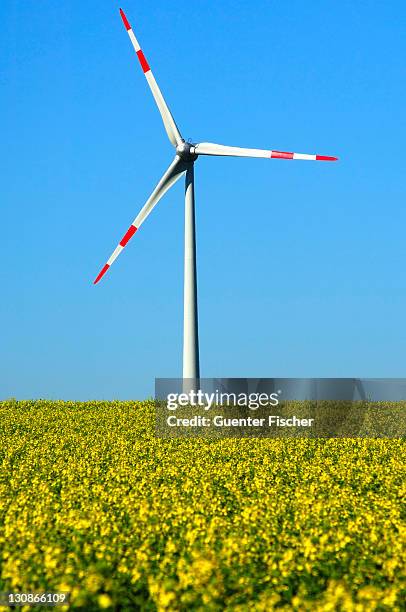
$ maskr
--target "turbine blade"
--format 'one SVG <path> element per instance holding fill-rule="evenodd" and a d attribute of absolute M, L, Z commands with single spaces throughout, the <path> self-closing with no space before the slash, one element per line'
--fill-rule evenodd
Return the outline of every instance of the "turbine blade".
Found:
<path fill-rule="evenodd" d="M 175 147 L 183 141 L 182 137 L 171 113 L 166 103 L 154 77 L 149 65 L 142 51 L 124 11 L 120 7 L 120 14 L 143 71 L 162 118 L 164 126 L 170 141 Z"/>
<path fill-rule="evenodd" d="M 98 283 L 133 236 L 145 220 L 162 197 L 168 190 L 181 176 L 187 170 L 187 165 L 178 158 L 180 157 L 175 158 L 157 185 L 142 209 L 134 220 L 106 263 L 103 267 L 94 281 L 94 285 Z"/>
<path fill-rule="evenodd" d="M 226 146 L 212 143 L 200 143 L 195 146 L 193 152 L 198 155 L 223 156 L 249 157 L 258 158 L 285 159 L 323 161 L 337 161 L 337 157 L 326 156 L 322 155 L 285 152 L 273 150 L 267 150 L 244 148 Z"/>

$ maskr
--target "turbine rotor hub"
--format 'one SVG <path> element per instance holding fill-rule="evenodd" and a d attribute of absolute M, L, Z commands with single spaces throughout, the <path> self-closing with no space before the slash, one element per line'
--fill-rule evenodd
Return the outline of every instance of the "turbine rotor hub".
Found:
<path fill-rule="evenodd" d="M 176 153 L 179 158 L 185 162 L 193 162 L 199 157 L 195 152 L 195 145 L 191 143 L 185 142 L 180 143 L 182 144 L 177 145 L 176 149 Z"/>

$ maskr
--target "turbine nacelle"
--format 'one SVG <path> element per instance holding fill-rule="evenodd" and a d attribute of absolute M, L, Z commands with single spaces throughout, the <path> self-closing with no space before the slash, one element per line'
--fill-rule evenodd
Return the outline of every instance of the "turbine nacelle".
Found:
<path fill-rule="evenodd" d="M 183 141 L 176 146 L 176 154 L 183 162 L 188 163 L 193 163 L 199 157 L 195 152 L 196 145 L 188 142 Z"/>

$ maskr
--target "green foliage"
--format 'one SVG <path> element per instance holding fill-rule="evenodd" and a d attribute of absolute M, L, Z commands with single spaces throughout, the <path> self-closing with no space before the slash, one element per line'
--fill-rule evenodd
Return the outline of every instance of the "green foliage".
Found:
<path fill-rule="evenodd" d="M 0 402 L 0 591 L 71 591 L 72 609 L 169 610 L 349 610 L 404 610 L 405 530 L 401 501 L 405 494 L 404 441 L 397 439 L 156 439 L 154 427 L 155 418 L 153 402 L 99 402 L 83 403 L 38 401 Z"/>

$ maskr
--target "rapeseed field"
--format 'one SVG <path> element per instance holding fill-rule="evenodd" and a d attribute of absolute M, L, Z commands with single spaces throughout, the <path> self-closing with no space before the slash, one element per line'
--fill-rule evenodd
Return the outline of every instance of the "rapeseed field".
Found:
<path fill-rule="evenodd" d="M 97 610 L 263 610 L 334 611 L 405 610 L 405 491 L 405 442 L 398 439 L 156 439 L 153 402 L 98 402 L 4 401 L 0 405 L 0 591 L 69 591 L 70 609 Z"/>

